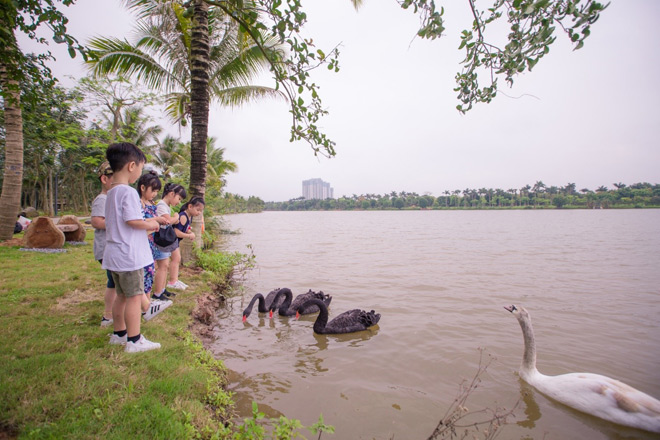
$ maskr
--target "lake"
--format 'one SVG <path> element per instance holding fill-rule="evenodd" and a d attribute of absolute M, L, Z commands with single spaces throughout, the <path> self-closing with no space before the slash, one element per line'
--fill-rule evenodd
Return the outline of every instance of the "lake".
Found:
<path fill-rule="evenodd" d="M 248 417 L 253 399 L 268 416 L 286 415 L 311 426 L 322 413 L 326 423 L 335 426 L 336 434 L 322 436 L 328 439 L 426 439 L 457 396 L 460 382 L 476 374 L 483 349 L 483 361 L 490 363 L 477 390 L 471 394 L 466 406 L 471 410 L 518 407 L 499 438 L 570 439 L 651 439 L 654 435 L 618 426 L 578 412 L 546 398 L 520 380 L 517 373 L 523 350 L 523 339 L 517 320 L 502 306 L 514 304 L 525 307 L 532 316 L 537 343 L 539 371 L 550 375 L 582 371 L 609 375 L 660 399 L 660 210 L 504 210 L 500 211 L 426 211 L 270 212 L 224 216 L 225 227 L 242 233 L 225 236 L 224 249 L 246 252 L 251 244 L 258 263 L 245 280 L 242 294 L 229 300 L 229 308 L 223 311 L 210 349 L 231 369 L 230 389 L 235 392 L 240 414 Z M 256 292 L 265 294 L 276 287 L 289 287 L 295 295 L 313 290 L 333 295 L 329 318 L 351 308 L 374 309 L 383 316 L 375 328 L 349 335 L 315 335 L 311 328 L 316 315 L 295 319 L 260 315 L 255 308 L 245 324 L 241 322 L 242 310 Z"/>

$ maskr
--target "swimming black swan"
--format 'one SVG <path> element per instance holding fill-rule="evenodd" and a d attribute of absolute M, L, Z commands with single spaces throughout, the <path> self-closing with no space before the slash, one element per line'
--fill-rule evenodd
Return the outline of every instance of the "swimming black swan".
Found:
<path fill-rule="evenodd" d="M 332 321 L 328 322 L 328 312 L 327 308 L 323 302 L 317 299 L 312 299 L 298 307 L 298 310 L 302 310 L 312 304 L 316 305 L 320 308 L 320 312 L 314 324 L 313 329 L 316 334 L 340 334 L 356 332 L 364 330 L 378 323 L 381 315 L 372 310 L 368 312 L 359 309 L 355 309 L 344 312 L 334 318 Z M 296 319 L 300 315 L 296 313 Z"/>
<path fill-rule="evenodd" d="M 265 299 L 261 293 L 255 294 L 249 304 L 243 312 L 242 319 L 244 323 L 250 315 L 255 302 L 258 301 L 258 313 L 268 313 L 272 304 L 276 308 L 280 306 L 284 300 L 284 296 L 277 297 L 277 293 L 283 289 L 277 288 L 268 293 Z M 277 301 L 273 301 L 277 298 Z"/>
<path fill-rule="evenodd" d="M 524 354 L 519 373 L 523 379 L 542 393 L 558 401 L 575 409 L 618 424 L 660 433 L 660 401 L 630 386 L 619 381 L 602 375 L 587 373 L 572 373 L 553 376 L 547 376 L 540 373 L 536 367 L 536 348 L 530 315 L 524 308 L 513 305 L 505 309 L 513 314 L 518 320 L 522 330 L 524 339 Z"/>
<path fill-rule="evenodd" d="M 298 308 L 312 299 L 316 299 L 322 302 L 327 308 L 332 300 L 332 296 L 324 294 L 322 291 L 318 292 L 315 292 L 310 289 L 307 293 L 298 295 L 292 303 L 292 294 L 291 290 L 287 288 L 282 288 L 276 295 L 274 303 L 278 301 L 281 295 L 285 297 L 284 302 L 280 303 L 278 311 L 280 316 L 295 316 Z M 315 304 L 310 304 L 301 309 L 300 314 L 307 314 L 316 313 L 319 311 L 319 307 Z M 271 305 L 270 309 L 270 316 L 272 317 L 273 310 L 278 307 Z"/>

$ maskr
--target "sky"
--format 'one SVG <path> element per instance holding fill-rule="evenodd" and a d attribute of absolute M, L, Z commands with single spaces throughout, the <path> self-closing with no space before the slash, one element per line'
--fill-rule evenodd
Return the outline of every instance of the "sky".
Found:
<path fill-rule="evenodd" d="M 660 14 L 660 2 L 649 0 L 613 0 L 593 29 L 583 48 L 575 52 L 561 33 L 547 56 L 531 71 L 517 77 L 511 90 L 500 80 L 500 94 L 491 104 L 478 104 L 464 116 L 456 110 L 455 77 L 464 53 L 458 50 L 460 31 L 470 26 L 471 18 L 468 2 L 445 2 L 446 31 L 442 38 L 429 42 L 415 37 L 419 19 L 410 11 L 402 10 L 396 0 L 366 0 L 358 12 L 349 1 L 303 1 L 309 20 L 303 32 L 325 51 L 339 44 L 341 70 L 336 74 L 320 68 L 312 72 L 328 114 L 318 124 L 336 144 L 336 157 L 316 156 L 305 142 L 289 143 L 291 119 L 285 101 L 264 100 L 231 110 L 212 105 L 208 135 L 218 138 L 216 145 L 225 148 L 225 158 L 238 164 L 238 172 L 228 175 L 227 191 L 245 196 L 256 196 L 266 201 L 283 201 L 302 196 L 302 180 L 319 177 L 333 186 L 335 197 L 405 191 L 438 196 L 447 190 L 472 188 L 515 189 L 541 181 L 549 187 L 575 183 L 577 188 L 613 187 L 613 183 L 660 182 L 660 112 L 657 107 L 660 100 L 660 38 L 654 22 Z M 78 0 L 76 5 L 65 9 L 70 33 L 83 42 L 94 36 L 113 36 L 130 39 L 134 19 L 119 0 Z M 58 60 L 51 67 L 66 87 L 72 85 L 65 75 L 85 75 L 79 58 L 71 60 L 62 46 L 50 45 Z M 189 141 L 189 131 L 180 131 L 164 119 L 158 121 L 168 132 Z M 258 83 L 271 86 L 275 84 L 265 73 Z M 491 2 L 484 0 L 476 4 L 483 7 Z"/>

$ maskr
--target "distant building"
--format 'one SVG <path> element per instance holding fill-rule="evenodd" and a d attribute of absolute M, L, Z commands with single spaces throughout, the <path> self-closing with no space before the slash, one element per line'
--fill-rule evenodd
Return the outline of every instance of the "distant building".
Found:
<path fill-rule="evenodd" d="M 330 198 L 334 198 L 333 195 L 334 189 L 330 185 L 330 183 L 326 182 L 319 178 L 305 180 L 302 182 L 303 198 L 308 200 L 311 199 L 317 199 L 322 200 Z"/>

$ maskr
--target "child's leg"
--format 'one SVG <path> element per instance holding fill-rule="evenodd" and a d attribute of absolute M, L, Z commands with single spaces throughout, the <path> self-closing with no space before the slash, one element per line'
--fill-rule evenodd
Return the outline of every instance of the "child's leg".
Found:
<path fill-rule="evenodd" d="M 113 305 L 115 301 L 116 295 L 116 290 L 113 286 L 113 288 L 106 287 L 104 298 L 105 307 L 103 317 L 110 320 L 113 316 Z"/>
<path fill-rule="evenodd" d="M 106 275 L 107 279 L 105 292 L 104 295 L 104 312 L 102 318 L 102 326 L 107 325 L 112 321 L 113 314 L 112 310 L 116 294 L 115 284 L 110 271 L 106 269 Z M 102 259 L 98 261 L 102 263 Z"/>
<path fill-rule="evenodd" d="M 169 284 L 175 284 L 178 280 L 179 271 L 179 267 L 181 260 L 181 253 L 179 247 L 172 252 L 171 257 L 171 262 L 169 270 Z"/>
<path fill-rule="evenodd" d="M 141 302 L 144 294 L 127 297 L 126 300 L 124 316 L 126 323 L 127 336 L 130 338 L 140 335 L 141 319 Z"/>
<path fill-rule="evenodd" d="M 150 303 L 149 297 L 151 294 L 154 280 L 155 272 L 155 264 L 153 263 L 144 268 L 144 293 L 143 298 L 141 302 L 142 311 L 145 312 L 149 309 Z"/>
<path fill-rule="evenodd" d="M 125 316 L 126 298 L 123 294 L 117 294 L 112 308 L 113 326 L 115 332 L 126 331 L 127 328 L 124 316 Z"/>
<path fill-rule="evenodd" d="M 156 262 L 156 267 L 155 280 L 154 284 L 153 293 L 157 296 L 161 294 L 165 289 L 167 278 L 168 269 L 170 264 L 169 257 L 164 259 L 158 260 Z"/>
<path fill-rule="evenodd" d="M 146 293 L 142 295 L 141 296 L 141 309 L 142 313 L 146 313 L 149 309 L 151 302 L 148 295 Z"/>

